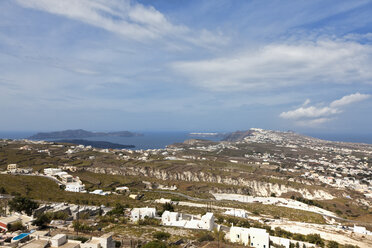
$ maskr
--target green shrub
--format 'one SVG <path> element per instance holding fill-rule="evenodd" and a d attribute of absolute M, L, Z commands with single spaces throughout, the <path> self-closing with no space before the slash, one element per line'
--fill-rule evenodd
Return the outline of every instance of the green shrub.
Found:
<path fill-rule="evenodd" d="M 154 241 L 152 241 L 144 245 L 143 248 L 167 248 L 167 245 L 164 243 L 160 241 L 156 240 Z"/>
<path fill-rule="evenodd" d="M 169 239 L 171 235 L 169 233 L 161 231 L 158 231 L 154 233 L 153 236 L 155 239 L 160 240 L 165 240 Z"/>
<path fill-rule="evenodd" d="M 198 236 L 197 240 L 200 242 L 209 241 L 213 241 L 214 239 L 213 235 L 211 233 L 207 232 L 202 232 L 198 234 Z"/>
<path fill-rule="evenodd" d="M 145 217 L 143 220 L 139 220 L 138 223 L 140 225 L 148 225 L 159 226 L 160 224 L 160 220 L 152 218 Z"/>
<path fill-rule="evenodd" d="M 339 247 L 339 243 L 335 241 L 330 241 L 329 243 L 328 241 L 327 247 L 330 248 L 338 248 Z"/>
<path fill-rule="evenodd" d="M 12 232 L 20 230 L 25 230 L 25 228 L 22 223 L 21 221 L 17 221 L 17 222 L 10 224 L 7 225 L 7 227 L 8 231 Z"/>
<path fill-rule="evenodd" d="M 324 247 L 324 242 L 322 238 L 321 238 L 319 234 L 310 234 L 306 235 L 306 240 L 307 242 L 315 244 L 321 246 L 319 247 Z"/>
<path fill-rule="evenodd" d="M 51 220 L 50 219 L 46 214 L 41 214 L 43 215 L 40 215 L 37 219 L 33 221 L 33 225 L 35 225 L 39 227 L 43 228 L 47 227 Z"/>
<path fill-rule="evenodd" d="M 9 200 L 9 205 L 10 211 L 23 212 L 25 212 L 28 216 L 32 215 L 33 210 L 37 209 L 39 206 L 40 205 L 36 202 L 28 198 L 19 196 L 17 196 L 10 201 Z"/>

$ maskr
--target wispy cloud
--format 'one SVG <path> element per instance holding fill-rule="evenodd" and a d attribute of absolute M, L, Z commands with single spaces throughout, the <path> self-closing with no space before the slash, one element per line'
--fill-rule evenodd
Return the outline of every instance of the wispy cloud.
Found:
<path fill-rule="evenodd" d="M 315 106 L 310 106 L 306 107 L 304 105 L 296 109 L 281 113 L 279 117 L 286 119 L 294 120 L 297 125 L 306 126 L 316 126 L 324 123 L 333 119 L 335 115 L 342 113 L 342 107 L 349 105 L 353 103 L 362 101 L 371 97 L 372 96 L 368 94 L 354 93 L 356 94 L 351 94 L 343 97 L 337 100 L 333 101 L 327 106 L 323 106 L 319 107 Z"/>
<path fill-rule="evenodd" d="M 165 38 L 169 38 L 178 39 L 185 42 L 200 46 L 208 46 L 227 43 L 227 39 L 221 35 L 205 30 L 193 30 L 181 24 L 174 24 L 163 14 L 151 6 L 147 6 L 127 0 L 62 0 L 16 0 L 18 4 L 27 8 L 31 8 L 62 16 L 92 25 L 120 35 L 126 38 L 144 42 L 150 40 Z"/>
<path fill-rule="evenodd" d="M 356 81 L 362 83 L 371 83 L 372 77 L 372 72 L 370 69 L 372 65 L 372 46 L 367 44 L 342 40 L 321 39 L 314 41 L 297 41 L 293 43 L 269 44 L 257 49 L 244 50 L 235 55 L 229 55 L 222 57 L 207 60 L 193 61 L 180 61 L 172 64 L 172 68 L 186 77 L 189 82 L 199 87 L 214 91 L 237 91 L 255 89 L 279 88 L 285 86 L 303 85 L 306 84 L 327 83 L 348 84 Z"/>

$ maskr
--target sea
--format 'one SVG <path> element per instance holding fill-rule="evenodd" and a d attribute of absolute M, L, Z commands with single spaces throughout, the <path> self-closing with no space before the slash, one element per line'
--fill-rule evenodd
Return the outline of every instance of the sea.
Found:
<path fill-rule="evenodd" d="M 133 145 L 136 147 L 132 149 L 161 149 L 167 146 L 175 143 L 179 143 L 192 138 L 204 139 L 214 141 L 218 141 L 222 138 L 219 136 L 200 137 L 190 136 L 190 132 L 183 131 L 173 132 L 143 132 L 137 131 L 145 135 L 141 136 L 125 137 L 94 137 L 84 138 L 85 140 L 98 141 L 104 141 L 118 144 L 127 145 Z M 306 133 L 305 135 L 322 139 L 333 141 L 339 141 L 372 144 L 372 134 L 363 135 L 361 134 L 332 134 Z M 36 133 L 37 132 L 4 132 L 0 131 L 0 138 L 7 139 L 24 139 Z"/>
<path fill-rule="evenodd" d="M 143 134 L 143 136 L 123 137 L 95 137 L 83 138 L 84 140 L 97 141 L 104 141 L 113 143 L 117 144 L 128 145 L 133 145 L 136 147 L 132 149 L 160 149 L 164 148 L 168 145 L 176 143 L 184 142 L 186 140 L 195 138 L 209 140 L 213 141 L 217 141 L 221 140 L 221 137 L 211 136 L 206 137 L 202 137 L 189 136 L 190 132 L 181 131 L 177 132 L 143 132 L 139 131 L 137 132 Z M 0 132 L 0 139 L 24 139 L 33 135 L 38 132 Z M 75 138 L 63 138 L 66 139 L 77 139 Z"/>

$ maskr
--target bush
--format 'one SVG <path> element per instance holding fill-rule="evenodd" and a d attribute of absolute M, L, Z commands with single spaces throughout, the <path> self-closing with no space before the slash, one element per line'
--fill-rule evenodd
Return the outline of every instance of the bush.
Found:
<path fill-rule="evenodd" d="M 214 239 L 213 235 L 211 233 L 207 232 L 203 232 L 198 235 L 198 239 L 196 239 L 200 242 L 209 241 L 213 241 Z"/>
<path fill-rule="evenodd" d="M 160 241 L 156 240 L 157 241 L 152 241 L 144 245 L 143 248 L 167 248 L 167 245 L 164 243 Z"/>
<path fill-rule="evenodd" d="M 83 232 L 90 232 L 94 230 L 95 229 L 91 226 L 87 224 L 78 222 L 76 221 L 74 221 L 73 224 L 74 231 Z"/>
<path fill-rule="evenodd" d="M 257 210 L 255 210 L 251 213 L 258 216 L 259 214 L 260 216 L 260 212 Z"/>
<path fill-rule="evenodd" d="M 319 234 L 309 234 L 307 235 L 306 236 L 306 241 L 310 243 L 312 243 L 318 245 L 322 247 L 324 247 L 324 242 L 320 236 Z"/>
<path fill-rule="evenodd" d="M 17 221 L 17 222 L 10 224 L 7 225 L 7 227 L 8 231 L 12 232 L 20 230 L 25 230 L 25 228 L 22 223 L 21 221 Z"/>
<path fill-rule="evenodd" d="M 169 233 L 160 231 L 158 231 L 154 233 L 153 236 L 155 239 L 160 240 L 165 240 L 169 239 L 171 235 Z"/>
<path fill-rule="evenodd" d="M 159 211 L 159 215 L 161 215 L 166 211 L 174 212 L 174 207 L 172 203 L 166 203 L 162 205 L 162 209 L 163 210 Z"/>
<path fill-rule="evenodd" d="M 66 220 L 70 217 L 69 216 L 66 212 L 58 211 L 60 212 L 47 212 L 45 215 L 51 220 Z"/>
<path fill-rule="evenodd" d="M 145 219 L 141 220 L 138 221 L 138 224 L 141 225 L 148 225 L 159 226 L 160 224 L 160 220 L 151 218 L 145 217 Z"/>
<path fill-rule="evenodd" d="M 349 245 L 351 244 L 347 244 L 343 246 L 345 247 L 343 248 L 359 248 L 359 246 Z"/>
<path fill-rule="evenodd" d="M 0 194 L 7 194 L 7 192 L 5 188 L 4 187 L 0 187 Z"/>
<path fill-rule="evenodd" d="M 330 248 L 338 248 L 339 247 L 339 243 L 335 241 L 330 241 L 329 243 L 328 241 L 327 247 Z"/>
<path fill-rule="evenodd" d="M 70 237 L 69 236 L 70 239 L 80 241 L 83 243 L 84 243 L 89 240 L 89 238 L 82 236 L 77 236 L 72 238 Z"/>

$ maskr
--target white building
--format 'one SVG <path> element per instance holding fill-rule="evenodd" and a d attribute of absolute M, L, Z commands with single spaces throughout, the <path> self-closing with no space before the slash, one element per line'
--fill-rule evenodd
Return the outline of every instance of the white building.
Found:
<path fill-rule="evenodd" d="M 244 210 L 238 209 L 232 209 L 225 211 L 225 214 L 230 215 L 237 217 L 244 218 L 248 218 L 248 212 Z"/>
<path fill-rule="evenodd" d="M 66 183 L 70 183 L 74 181 L 74 180 L 73 176 L 70 175 L 66 173 L 67 174 L 64 174 L 60 176 L 62 181 L 62 182 Z"/>
<path fill-rule="evenodd" d="M 89 193 L 92 194 L 103 195 L 106 196 L 104 195 L 108 195 L 112 192 L 104 192 L 104 191 L 100 189 L 97 189 Z"/>
<path fill-rule="evenodd" d="M 113 239 L 112 238 L 112 233 L 109 233 L 105 234 L 100 237 L 93 237 L 88 241 L 80 245 L 80 248 L 115 248 L 115 243 Z"/>
<path fill-rule="evenodd" d="M 271 240 L 273 244 L 280 245 L 286 248 L 290 248 L 290 243 L 291 243 L 289 239 L 280 237 L 270 236 L 270 242 Z"/>
<path fill-rule="evenodd" d="M 80 247 L 81 241 L 72 240 L 68 240 L 66 234 L 58 234 L 54 236 L 50 239 L 50 247 L 54 248 L 59 247 L 78 248 Z"/>
<path fill-rule="evenodd" d="M 57 168 L 47 168 L 45 169 L 44 170 L 44 174 L 50 176 L 55 176 L 57 174 L 62 172 L 62 170 Z"/>
<path fill-rule="evenodd" d="M 181 227 L 191 229 L 199 229 L 212 231 L 213 230 L 215 225 L 214 222 L 214 217 L 213 213 L 207 213 L 200 218 L 200 219 L 194 216 L 191 216 L 191 218 L 186 218 L 181 214 L 182 213 L 165 211 L 162 215 L 162 224 L 165 226 L 170 226 Z"/>
<path fill-rule="evenodd" d="M 17 164 L 8 164 L 7 169 L 9 171 L 15 172 L 16 171 L 18 167 L 17 168 Z"/>
<path fill-rule="evenodd" d="M 81 184 L 77 182 L 73 182 L 71 183 L 67 183 L 66 186 L 65 191 L 76 192 L 86 192 L 85 189 L 85 185 L 83 184 Z"/>
<path fill-rule="evenodd" d="M 353 231 L 356 233 L 362 234 L 365 235 L 372 235 L 372 232 L 368 231 L 365 227 L 359 226 L 354 225 Z"/>
<path fill-rule="evenodd" d="M 118 192 L 123 193 L 130 192 L 129 188 L 125 186 L 121 186 L 123 187 L 116 187 L 115 191 L 116 190 Z"/>
<path fill-rule="evenodd" d="M 147 208 L 133 208 L 131 212 L 131 220 L 135 222 L 135 221 L 142 220 L 146 217 L 151 218 L 157 217 L 156 216 L 156 210 L 155 208 L 151 208 L 145 207 Z"/>
<path fill-rule="evenodd" d="M 155 203 L 164 204 L 168 203 L 166 204 L 172 204 L 173 203 L 171 199 L 170 199 L 160 198 L 162 199 L 157 199 L 156 198 Z"/>
<path fill-rule="evenodd" d="M 233 242 L 241 243 L 242 244 L 247 245 L 258 248 L 269 248 L 270 237 L 266 230 L 265 229 L 255 228 L 230 227 L 230 241 Z"/>

